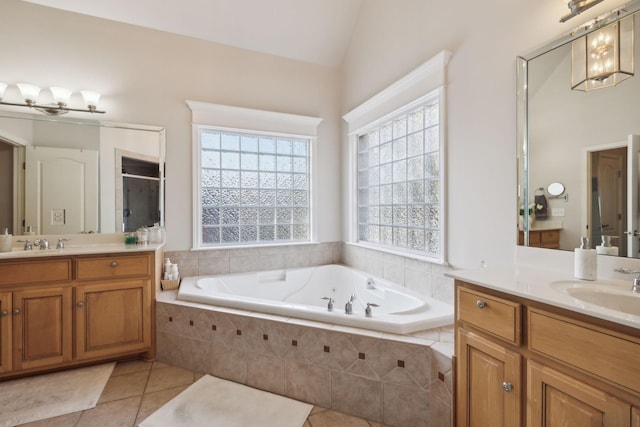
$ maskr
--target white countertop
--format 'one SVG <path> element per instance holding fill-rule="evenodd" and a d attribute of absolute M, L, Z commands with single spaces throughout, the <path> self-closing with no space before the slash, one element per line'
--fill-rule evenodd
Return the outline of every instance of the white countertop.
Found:
<path fill-rule="evenodd" d="M 629 298 L 640 298 L 639 296 L 632 294 L 630 290 L 633 276 L 619 275 L 625 279 L 602 278 L 595 282 L 578 280 L 574 278 L 572 273 L 566 271 L 546 269 L 542 267 L 518 265 L 514 264 L 513 266 L 495 267 L 490 267 L 478 269 L 452 271 L 445 274 L 449 277 L 495 290 L 588 315 L 594 317 L 640 329 L 640 312 L 636 315 L 606 308 L 577 299 L 554 287 L 554 282 L 565 281 L 576 282 L 575 286 L 603 286 L 607 285 L 616 286 L 629 291 Z"/>
<path fill-rule="evenodd" d="M 152 243 L 143 245 L 133 244 L 126 245 L 121 242 L 105 242 L 85 243 L 74 245 L 66 244 L 64 249 L 55 249 L 56 244 L 56 240 L 50 241 L 51 249 L 44 249 L 42 250 L 37 247 L 31 250 L 26 251 L 19 247 L 14 246 L 12 252 L 0 252 L 0 260 L 7 259 L 17 259 L 60 256 L 85 255 L 107 253 L 120 253 L 143 252 L 156 251 L 162 247 L 164 243 Z"/>

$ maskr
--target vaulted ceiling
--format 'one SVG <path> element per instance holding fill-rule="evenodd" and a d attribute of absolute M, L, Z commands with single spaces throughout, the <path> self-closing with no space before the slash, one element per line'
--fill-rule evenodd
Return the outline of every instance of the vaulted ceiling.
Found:
<path fill-rule="evenodd" d="M 76 0 L 22 0 L 41 5 L 106 19 L 207 40 L 236 47 L 337 68 L 342 62 L 363 0 L 170 0 L 166 1 L 148 0 L 118 0 L 98 1 Z"/>

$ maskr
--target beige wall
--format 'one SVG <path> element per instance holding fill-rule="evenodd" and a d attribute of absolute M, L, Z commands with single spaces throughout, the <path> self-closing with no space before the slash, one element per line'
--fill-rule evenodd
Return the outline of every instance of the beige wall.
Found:
<path fill-rule="evenodd" d="M 447 105 L 446 109 L 448 149 L 448 260 L 454 267 L 477 268 L 484 259 L 489 266 L 512 262 L 516 241 L 517 212 L 515 120 L 515 57 L 571 30 L 588 19 L 613 8 L 616 1 L 605 2 L 564 24 L 558 22 L 560 17 L 568 12 L 565 2 L 558 0 L 495 0 L 458 2 L 429 0 L 405 0 L 401 1 L 369 0 L 364 3 L 343 67 L 342 108 L 344 114 L 418 66 L 443 49 L 449 49 L 453 54 L 448 67 Z"/>
<path fill-rule="evenodd" d="M 340 175 L 334 172 L 339 158 L 339 72 L 335 69 L 312 65 L 161 32 L 56 10 L 14 0 L 3 0 L 1 5 L 0 48 L 3 56 L 0 80 L 8 83 L 29 82 L 44 87 L 55 85 L 67 87 L 75 91 L 87 88 L 104 93 L 100 106 L 106 110 L 105 120 L 164 126 L 167 130 L 167 200 L 166 219 L 169 250 L 191 249 L 192 204 L 191 199 L 191 114 L 184 100 L 192 100 L 321 117 L 316 164 L 322 175 L 317 194 L 319 217 L 318 236 L 320 241 L 340 241 Z"/>
<path fill-rule="evenodd" d="M 565 2 L 558 0 L 498 0 L 455 2 L 428 0 L 366 0 L 341 70 L 321 67 L 117 23 L 54 10 L 14 0 L 1 1 L 0 50 L 3 54 L 1 80 L 9 82 L 28 81 L 42 86 L 59 85 L 74 89 L 91 88 L 104 93 L 105 119 L 167 127 L 167 230 L 169 251 L 191 248 L 191 129 L 186 99 L 323 117 L 319 132 L 318 168 L 321 176 L 318 194 L 320 241 L 338 241 L 346 235 L 342 219 L 346 208 L 338 165 L 346 160 L 344 138 L 339 117 L 445 48 L 454 53 L 448 68 L 447 104 L 449 261 L 456 267 L 479 267 L 481 259 L 492 265 L 512 261 L 516 239 L 515 56 L 535 47 L 622 2 L 615 0 L 607 1 L 563 25 L 557 21 L 567 10 Z"/>

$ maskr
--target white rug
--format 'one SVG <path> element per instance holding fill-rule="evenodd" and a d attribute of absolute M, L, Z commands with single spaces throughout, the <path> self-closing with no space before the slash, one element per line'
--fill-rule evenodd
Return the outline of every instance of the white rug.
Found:
<path fill-rule="evenodd" d="M 139 427 L 262 427 L 302 427 L 313 406 L 295 400 L 211 376 L 206 374 L 200 379 L 139 424 Z"/>
<path fill-rule="evenodd" d="M 100 365 L 81 368 L 7 381 L 0 382 L 0 427 L 7 427 L 62 415 L 95 407 L 102 392 L 113 370 L 115 363 L 109 363 Z"/>

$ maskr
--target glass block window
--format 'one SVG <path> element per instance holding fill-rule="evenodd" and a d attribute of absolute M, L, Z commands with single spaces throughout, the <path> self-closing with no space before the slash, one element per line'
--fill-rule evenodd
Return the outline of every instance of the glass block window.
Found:
<path fill-rule="evenodd" d="M 440 122 L 440 97 L 432 95 L 417 105 L 412 105 L 381 120 L 357 135 L 358 241 L 406 251 L 417 252 L 429 258 L 442 259 L 442 186 Z"/>
<path fill-rule="evenodd" d="M 200 186 L 200 238 L 202 246 L 231 245 L 289 242 L 310 241 L 310 139 L 294 138 L 275 135 L 246 133 L 199 126 Z"/>

